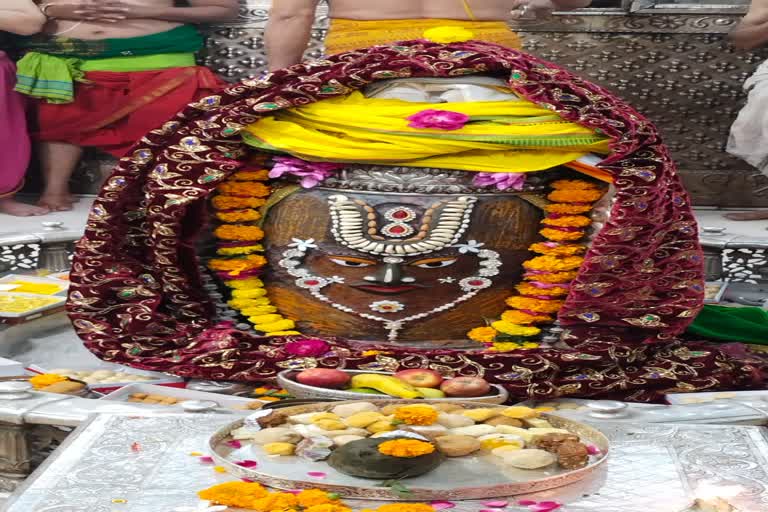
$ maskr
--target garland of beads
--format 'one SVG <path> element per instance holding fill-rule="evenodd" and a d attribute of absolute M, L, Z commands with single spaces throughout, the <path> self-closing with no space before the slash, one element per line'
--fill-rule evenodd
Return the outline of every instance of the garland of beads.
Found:
<path fill-rule="evenodd" d="M 529 340 L 542 332 L 536 325 L 553 323 L 569 291 L 571 281 L 577 277 L 587 245 L 576 241 L 584 238 L 591 219 L 584 215 L 592 210 L 594 203 L 602 197 L 603 193 L 595 184 L 580 180 L 560 180 L 549 184 L 553 191 L 546 197 L 552 202 L 545 207 L 547 215 L 541 222 L 543 228 L 538 232 L 548 241 L 535 243 L 528 249 L 538 255 L 522 264 L 526 271 L 523 275 L 524 281 L 515 287 L 519 295 L 507 297 L 506 303 L 509 309 L 502 314 L 500 319 L 485 326 L 472 329 L 467 335 L 472 340 L 485 344 L 490 350 L 502 352 L 519 349 L 534 348 L 539 345 Z"/>
<path fill-rule="evenodd" d="M 587 246 L 576 241 L 583 238 L 592 219 L 584 215 L 603 194 L 593 183 L 579 180 L 559 180 L 551 184 L 553 191 L 547 196 L 551 203 L 545 207 L 547 215 L 542 221 L 543 228 L 539 232 L 549 241 L 532 244 L 529 249 L 539 255 L 525 262 L 524 281 L 516 286 L 519 295 L 509 297 L 506 302 L 510 308 L 502 314 L 500 319 L 487 326 L 473 329 L 467 334 L 469 338 L 484 344 L 492 351 L 507 351 L 539 347 L 531 338 L 542 332 L 536 325 L 554 322 L 554 316 L 562 306 L 571 281 L 576 277 Z M 217 187 L 217 194 L 212 201 L 216 218 L 222 223 L 213 231 L 218 240 L 217 257 L 209 260 L 208 267 L 217 274 L 231 291 L 229 306 L 248 319 L 255 329 L 267 336 L 299 335 L 294 321 L 284 317 L 270 301 L 263 283 L 259 276 L 268 263 L 263 255 L 264 249 L 260 243 L 264 237 L 264 231 L 257 225 L 262 216 L 261 208 L 267 205 L 272 191 L 268 185 L 269 171 L 264 169 L 247 169 L 235 173 Z"/>

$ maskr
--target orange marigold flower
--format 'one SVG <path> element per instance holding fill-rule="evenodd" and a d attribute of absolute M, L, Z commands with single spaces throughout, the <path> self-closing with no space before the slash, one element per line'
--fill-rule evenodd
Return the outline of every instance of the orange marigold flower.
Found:
<path fill-rule="evenodd" d="M 244 170 L 235 173 L 231 175 L 228 181 L 267 181 L 269 178 L 269 170 Z"/>
<path fill-rule="evenodd" d="M 524 278 L 527 280 L 554 284 L 559 283 L 566 283 L 575 279 L 578 275 L 578 271 L 570 271 L 566 272 L 551 272 L 543 274 L 539 274 L 529 275 Z"/>
<path fill-rule="evenodd" d="M 41 374 L 33 377 L 29 379 L 30 385 L 31 383 L 34 389 L 43 389 L 47 387 L 57 383 L 62 382 L 69 380 L 66 376 L 55 374 Z"/>
<path fill-rule="evenodd" d="M 580 267 L 584 260 L 584 258 L 579 256 L 571 256 L 561 257 L 546 255 L 536 257 L 523 263 L 524 268 L 539 271 L 565 271 L 577 269 Z"/>
<path fill-rule="evenodd" d="M 435 509 L 430 505 L 423 503 L 392 503 L 394 504 L 389 504 L 378 507 L 377 512 L 435 512 Z"/>
<path fill-rule="evenodd" d="M 217 249 L 217 255 L 228 256 L 245 255 L 254 253 L 259 252 L 264 252 L 264 247 L 259 244 L 255 245 L 242 246 L 226 247 L 221 247 Z"/>
<path fill-rule="evenodd" d="M 603 194 L 602 191 L 595 189 L 587 189 L 585 190 L 555 190 L 548 195 L 547 197 L 550 201 L 560 203 L 592 203 L 601 198 Z M 223 183 L 220 187 L 224 185 Z"/>
<path fill-rule="evenodd" d="M 579 214 L 588 212 L 593 209 L 592 205 L 573 205 L 565 203 L 553 203 L 548 205 L 544 206 L 544 210 L 549 213 L 564 214 Z"/>
<path fill-rule="evenodd" d="M 430 443 L 414 439 L 394 439 L 394 440 L 383 442 L 378 447 L 378 451 L 383 454 L 403 458 L 411 458 L 433 453 L 436 447 Z"/>
<path fill-rule="evenodd" d="M 426 405 L 406 405 L 398 408 L 394 414 L 395 418 L 409 425 L 432 425 L 437 421 L 438 413 L 434 408 Z"/>
<path fill-rule="evenodd" d="M 528 283 L 522 283 L 516 286 L 517 291 L 522 295 L 535 295 L 558 296 L 568 295 L 568 289 L 563 287 L 545 288 L 540 288 L 535 286 Z"/>
<path fill-rule="evenodd" d="M 582 180 L 558 180 L 549 184 L 549 187 L 555 190 L 579 190 L 594 189 L 599 188 L 597 184 L 588 181 Z"/>
<path fill-rule="evenodd" d="M 234 481 L 216 485 L 197 493 L 201 500 L 209 501 L 214 503 L 231 507 L 250 508 L 255 501 L 263 498 L 269 494 L 264 487 L 257 483 L 237 481 Z"/>
<path fill-rule="evenodd" d="M 478 327 L 471 330 L 467 333 L 467 337 L 471 340 L 476 341 L 482 343 L 489 343 L 494 341 L 498 333 L 494 328 L 485 326 L 487 327 Z"/>
<path fill-rule="evenodd" d="M 247 198 L 222 195 L 218 195 L 212 199 L 212 204 L 215 209 L 220 210 L 227 210 L 247 208 L 259 208 L 265 204 L 266 200 L 262 198 Z"/>
<path fill-rule="evenodd" d="M 570 256 L 580 254 L 586 251 L 586 246 L 582 245 L 574 244 L 560 245 L 552 247 L 545 243 L 542 242 L 533 244 L 529 248 L 529 250 L 540 254 L 555 256 Z"/>
<path fill-rule="evenodd" d="M 215 215 L 220 221 L 230 223 L 255 221 L 261 218 L 261 214 L 257 211 L 253 209 L 241 209 L 243 210 L 223 211 L 217 212 Z"/>
<path fill-rule="evenodd" d="M 217 187 L 217 191 L 222 194 L 238 197 L 244 197 L 248 198 L 253 197 L 266 197 L 270 195 L 271 191 L 269 187 L 261 183 L 255 182 L 236 182 L 224 182 Z"/>
<path fill-rule="evenodd" d="M 316 505 L 306 508 L 303 512 L 352 512 L 352 509 L 348 507 L 341 504 L 327 503 L 329 504 L 324 504 Z"/>
<path fill-rule="evenodd" d="M 514 296 L 506 299 L 506 304 L 512 308 L 526 310 L 534 311 L 538 313 L 553 314 L 558 312 L 565 302 L 561 300 L 546 300 L 536 299 L 519 296 Z"/>
<path fill-rule="evenodd" d="M 298 499 L 294 494 L 288 493 L 274 492 L 276 493 L 269 493 L 264 497 L 253 501 L 251 505 L 244 508 L 249 508 L 258 512 L 263 512 L 282 511 L 288 509 L 292 509 L 298 507 Z"/>
<path fill-rule="evenodd" d="M 263 239 L 264 233 L 262 229 L 258 227 L 252 226 L 223 225 L 216 228 L 214 232 L 215 236 L 223 240 L 244 241 L 257 241 Z"/>
<path fill-rule="evenodd" d="M 545 225 L 563 227 L 585 227 L 590 225 L 592 221 L 589 217 L 578 215 L 571 215 L 555 218 L 545 218 L 541 223 Z"/>
<path fill-rule="evenodd" d="M 227 272 L 243 272 L 249 270 L 263 267 L 267 262 L 266 258 L 260 255 L 247 255 L 245 256 L 228 259 L 211 259 L 208 263 L 209 268 L 216 271 Z"/>
<path fill-rule="evenodd" d="M 546 315 L 538 315 L 534 316 L 524 312 L 516 310 L 507 310 L 502 314 L 501 319 L 510 323 L 524 325 L 544 323 L 549 323 L 554 321 L 553 317 Z"/>
<path fill-rule="evenodd" d="M 325 491 L 318 489 L 307 489 L 309 490 L 304 490 L 297 494 L 298 503 L 301 507 L 308 508 L 318 505 L 333 504 L 339 504 L 339 499 L 337 495 L 333 495 Z"/>
<path fill-rule="evenodd" d="M 264 283 L 259 279 L 254 277 L 243 279 L 237 279 L 225 281 L 225 284 L 230 288 L 240 290 L 246 290 L 251 289 L 260 288 L 264 287 Z"/>
<path fill-rule="evenodd" d="M 586 234 L 582 231 L 567 232 L 549 228 L 545 228 L 539 231 L 539 233 L 546 238 L 550 240 L 559 242 L 568 241 L 573 241 L 578 240 Z"/>

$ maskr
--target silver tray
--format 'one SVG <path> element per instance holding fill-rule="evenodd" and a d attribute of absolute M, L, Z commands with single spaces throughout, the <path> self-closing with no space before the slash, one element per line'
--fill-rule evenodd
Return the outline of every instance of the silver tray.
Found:
<path fill-rule="evenodd" d="M 425 500 L 460 500 L 496 498 L 536 492 L 572 484 L 589 476 L 606 460 L 609 452 L 609 441 L 601 432 L 585 424 L 550 414 L 542 414 L 553 426 L 566 429 L 580 436 L 585 443 L 593 444 L 600 449 L 601 455 L 592 458 L 586 467 L 575 470 L 565 470 L 553 467 L 540 470 L 524 470 L 504 467 L 492 462 L 494 456 L 486 454 L 457 458 L 449 458 L 434 471 L 418 477 L 400 481 L 410 492 L 405 496 L 387 487 L 382 487 L 379 481 L 354 477 L 339 473 L 323 461 L 315 462 L 296 457 L 277 457 L 266 455 L 258 444 L 243 442 L 242 448 L 233 448 L 226 443 L 232 439 L 230 433 L 244 424 L 245 418 L 219 429 L 209 440 L 211 455 L 215 461 L 233 475 L 257 481 L 269 487 L 286 490 L 317 488 L 336 493 L 347 498 L 400 501 Z M 311 412 L 324 412 L 347 401 L 306 405 L 283 409 L 274 413 L 287 416 Z M 376 402 L 383 405 L 407 403 L 428 403 L 432 400 L 390 400 Z M 254 468 L 244 468 L 235 463 L 243 460 L 255 460 L 259 464 Z M 489 407 L 487 404 L 459 402 L 467 408 Z M 311 477 L 309 473 L 321 473 L 326 476 L 321 479 Z"/>
<path fill-rule="evenodd" d="M 284 370 L 277 375 L 277 383 L 293 396 L 299 398 L 313 398 L 368 401 L 393 400 L 397 398 L 387 395 L 383 395 L 351 392 L 337 389 L 322 388 L 298 383 L 294 376 L 300 372 L 293 370 Z M 449 398 L 430 399 L 438 402 L 447 401 L 477 402 L 493 404 L 504 404 L 509 398 L 509 392 L 501 385 L 491 384 L 493 394 L 469 398 L 465 397 L 461 398 L 457 397 Z M 390 372 L 362 371 L 357 370 L 342 370 L 349 374 L 371 374 L 394 375 Z"/>

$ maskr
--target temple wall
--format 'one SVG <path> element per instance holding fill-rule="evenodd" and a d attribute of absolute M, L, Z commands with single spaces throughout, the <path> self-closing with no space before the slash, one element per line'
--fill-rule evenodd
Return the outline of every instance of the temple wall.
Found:
<path fill-rule="evenodd" d="M 697 206 L 733 207 L 768 206 L 768 178 L 723 151 L 730 125 L 746 98 L 741 88 L 743 82 L 768 55 L 768 50 L 737 52 L 724 39 L 743 14 L 743 6 L 693 6 L 668 9 L 648 8 L 649 0 L 643 0 L 638 12 L 629 13 L 629 9 L 587 9 L 576 14 L 555 16 L 551 21 L 518 26 L 527 50 L 566 67 L 606 87 L 625 99 L 659 126 Z M 201 57 L 203 62 L 230 81 L 261 74 L 265 64 L 263 34 L 269 0 L 242 0 L 244 4 L 238 22 L 210 28 L 207 49 Z M 94 156 L 85 163 L 78 175 L 78 188 L 83 192 L 93 192 L 111 163 Z M 320 56 L 327 19 L 320 12 L 308 56 Z"/>

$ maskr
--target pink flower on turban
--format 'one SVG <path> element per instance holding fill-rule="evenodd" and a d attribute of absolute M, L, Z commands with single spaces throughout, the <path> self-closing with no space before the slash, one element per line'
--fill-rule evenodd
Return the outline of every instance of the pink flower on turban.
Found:
<path fill-rule="evenodd" d="M 426 109 L 407 118 L 410 121 L 409 126 L 413 128 L 422 129 L 435 129 L 451 131 L 461 129 L 471 118 L 467 115 L 462 113 L 443 110 Z"/>
<path fill-rule="evenodd" d="M 476 173 L 473 179 L 473 185 L 480 187 L 489 187 L 494 186 L 499 190 L 505 190 L 510 189 L 518 191 L 523 189 L 526 179 L 525 173 L 481 173 Z"/>

